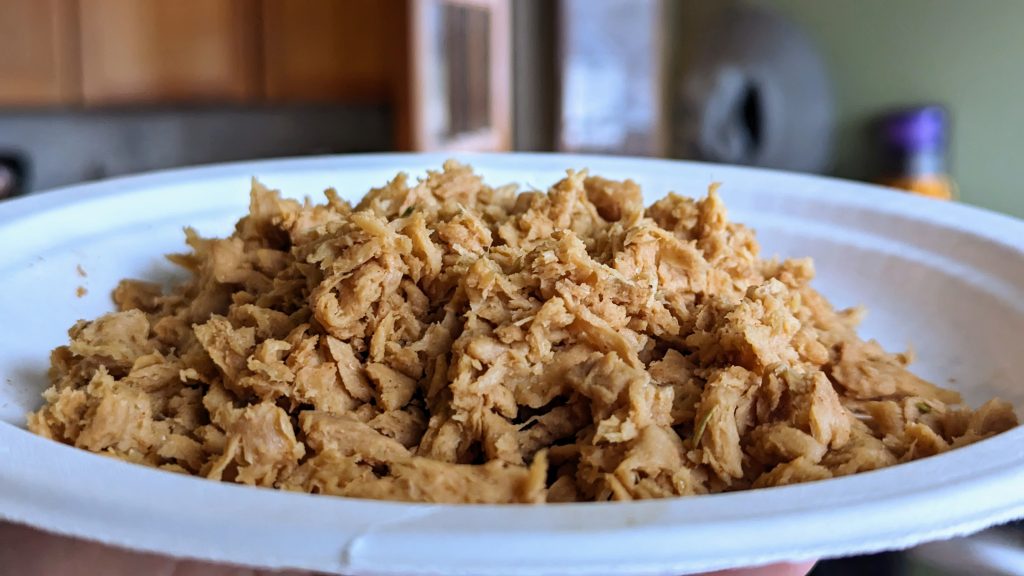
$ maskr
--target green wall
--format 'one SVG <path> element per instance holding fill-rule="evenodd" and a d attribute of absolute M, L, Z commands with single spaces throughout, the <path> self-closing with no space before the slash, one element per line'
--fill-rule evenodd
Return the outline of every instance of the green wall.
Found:
<path fill-rule="evenodd" d="M 866 178 L 870 153 L 866 122 L 882 109 L 927 101 L 945 104 L 952 113 L 951 170 L 960 187 L 961 200 L 1024 218 L 1024 188 L 1020 172 L 1024 169 L 1024 15 L 1024 0 L 755 0 L 760 4 L 776 7 L 804 26 L 820 45 L 831 68 L 836 88 L 838 132 L 836 174 L 847 178 Z"/>

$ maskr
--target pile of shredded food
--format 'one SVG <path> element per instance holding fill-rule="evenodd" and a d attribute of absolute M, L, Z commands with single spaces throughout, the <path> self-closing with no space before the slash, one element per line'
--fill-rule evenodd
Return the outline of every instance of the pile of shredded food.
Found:
<path fill-rule="evenodd" d="M 213 479 L 303 492 L 407 501 L 515 503 L 624 500 L 712 493 L 828 479 L 930 456 L 983 439 L 1018 424 L 1011 405 L 995 399 L 972 411 L 956 393 L 924 381 L 907 370 L 908 354 L 892 354 L 856 335 L 860 309 L 836 311 L 809 284 L 814 272 L 810 260 L 761 260 L 753 231 L 729 220 L 714 186 L 702 201 L 671 194 L 645 209 L 638 185 L 571 172 L 546 192 L 489 187 L 468 167 L 452 162 L 414 184 L 401 174 L 384 187 L 371 190 L 354 208 L 327 189 L 325 205 L 290 201 L 254 182 L 249 213 L 227 239 L 206 239 L 186 229 L 191 254 L 169 256 L 192 273 L 192 280 L 167 292 L 156 284 L 126 279 L 113 294 L 120 311 L 72 326 L 69 345 L 54 349 L 45 406 L 28 416 L 28 428 L 42 436 L 128 461 Z"/>

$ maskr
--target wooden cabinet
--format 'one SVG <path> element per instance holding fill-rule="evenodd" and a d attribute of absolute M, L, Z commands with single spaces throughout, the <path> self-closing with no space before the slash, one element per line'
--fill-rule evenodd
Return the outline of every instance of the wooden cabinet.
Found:
<path fill-rule="evenodd" d="M 0 0 L 0 106 L 19 106 L 61 105 L 75 102 L 78 97 L 77 68 L 74 50 L 76 35 L 75 4 L 67 0 Z"/>
<path fill-rule="evenodd" d="M 271 101 L 292 103 L 354 101 L 383 102 L 391 105 L 395 115 L 395 144 L 398 149 L 417 150 L 453 149 L 470 150 L 500 150 L 509 149 L 511 118 L 510 99 L 511 79 L 509 0 L 263 0 L 264 72 L 266 98 Z"/>
<path fill-rule="evenodd" d="M 406 3 L 402 0 L 263 0 L 262 21 L 265 94 L 268 100 L 275 102 L 290 102 L 389 101 L 394 97 L 395 77 L 404 54 L 403 23 Z"/>
<path fill-rule="evenodd" d="M 92 105 L 186 102 L 190 103 L 243 102 L 255 100 L 260 94 L 259 67 L 258 0 L 79 0 L 81 77 L 84 104 Z"/>
<path fill-rule="evenodd" d="M 510 0 L 0 0 L 0 106 L 81 104 L 87 107 L 186 104 L 192 105 L 254 103 L 293 104 L 360 102 L 387 105 L 393 110 L 395 148 L 413 150 L 452 149 L 473 150 L 500 150 L 509 148 L 511 117 Z"/>

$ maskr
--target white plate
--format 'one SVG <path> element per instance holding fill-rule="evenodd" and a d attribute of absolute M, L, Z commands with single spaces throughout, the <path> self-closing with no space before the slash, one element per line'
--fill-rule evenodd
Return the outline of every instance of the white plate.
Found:
<path fill-rule="evenodd" d="M 160 255 L 184 249 L 181 227 L 194 224 L 204 234 L 225 234 L 245 211 L 251 175 L 291 196 L 316 195 L 330 184 L 352 199 L 404 169 L 416 175 L 441 165 L 443 155 L 368 155 L 255 162 L 170 171 L 78 186 L 0 204 L 0 517 L 137 549 L 269 567 L 296 567 L 357 574 L 665 574 L 897 548 L 968 532 L 1024 515 L 1024 430 L 1017 429 L 975 445 L 921 461 L 836 480 L 730 494 L 633 503 L 508 506 L 414 505 L 295 494 L 212 482 L 130 465 L 41 439 L 24 430 L 24 412 L 38 406 L 50 349 L 66 341 L 66 329 L 78 318 L 91 318 L 110 309 L 109 292 L 122 277 L 167 278 L 175 273 Z M 456 155 L 471 162 L 492 184 L 513 181 L 544 188 L 573 166 L 614 178 L 632 177 L 643 185 L 648 202 L 671 190 L 700 196 L 711 181 L 719 181 L 732 217 L 756 228 L 766 254 L 816 257 L 819 288 L 839 306 L 863 303 L 871 310 L 862 332 L 897 350 L 913 342 L 921 375 L 959 389 L 972 404 L 997 394 L 1024 408 L 1024 347 L 1024 222 L 966 206 L 921 199 L 861 184 L 777 172 L 670 161 L 585 156 L 513 155 Z M 78 285 L 88 288 L 88 296 L 75 298 Z M 76 275 L 76 264 L 88 271 L 87 279 Z"/>

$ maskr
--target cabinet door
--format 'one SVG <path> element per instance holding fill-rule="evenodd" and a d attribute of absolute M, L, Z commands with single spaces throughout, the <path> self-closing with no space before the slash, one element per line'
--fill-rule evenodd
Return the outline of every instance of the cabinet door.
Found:
<path fill-rule="evenodd" d="M 263 0 L 264 64 L 265 89 L 268 100 L 280 102 L 330 102 L 353 101 L 379 102 L 392 100 L 398 59 L 404 57 L 403 18 L 406 4 L 401 0 Z"/>
<path fill-rule="evenodd" d="M 151 103 L 243 102 L 253 100 L 259 95 L 258 60 L 257 0 L 80 0 L 82 86 L 85 103 L 93 105 Z"/>
<path fill-rule="evenodd" d="M 0 106 L 37 106 L 69 104 L 75 102 L 79 96 L 73 47 L 75 40 L 75 4 L 73 0 L 0 0 Z"/>
<path fill-rule="evenodd" d="M 418 0 L 411 3 L 410 20 L 411 38 L 408 109 L 403 116 L 409 124 L 408 139 L 399 141 L 400 147 L 416 150 L 506 150 L 510 148 L 511 94 L 510 8 L 508 0 Z"/>

